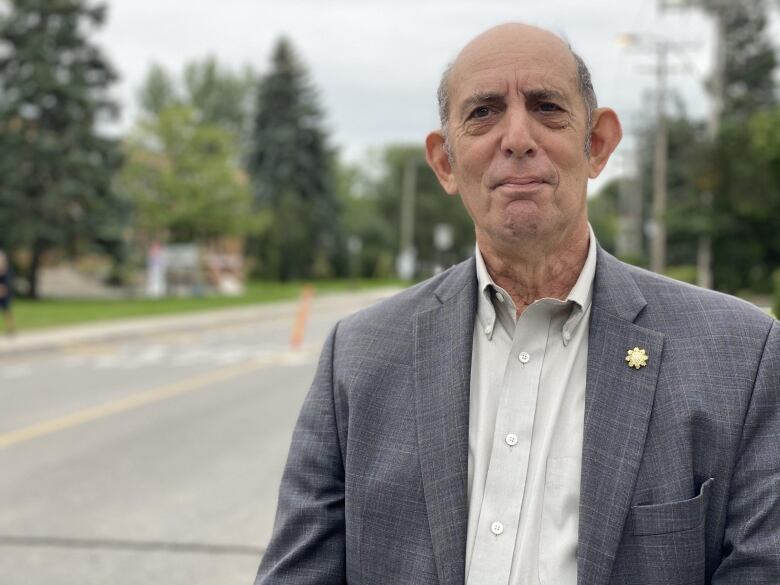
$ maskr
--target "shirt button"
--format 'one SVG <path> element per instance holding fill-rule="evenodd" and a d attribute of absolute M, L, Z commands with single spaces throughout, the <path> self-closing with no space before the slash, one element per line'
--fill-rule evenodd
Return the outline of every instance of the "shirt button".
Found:
<path fill-rule="evenodd" d="M 500 522 L 494 522 L 491 526 L 491 532 L 496 535 L 500 535 L 503 533 L 504 529 L 503 524 Z"/>
<path fill-rule="evenodd" d="M 517 444 L 518 440 L 518 438 L 516 434 L 511 433 L 506 435 L 505 439 L 506 443 L 510 446 L 513 446 Z"/>
<path fill-rule="evenodd" d="M 487 325 L 484 329 L 484 333 L 488 335 L 490 335 L 493 329 L 493 326 L 491 325 Z"/>
<path fill-rule="evenodd" d="M 505 299 L 504 300 L 504 295 L 500 292 L 496 292 L 496 300 L 497 298 L 498 302 L 503 303 Z"/>
<path fill-rule="evenodd" d="M 521 352 L 518 357 L 519 361 L 524 364 L 529 362 L 530 360 L 530 354 L 526 352 Z"/>

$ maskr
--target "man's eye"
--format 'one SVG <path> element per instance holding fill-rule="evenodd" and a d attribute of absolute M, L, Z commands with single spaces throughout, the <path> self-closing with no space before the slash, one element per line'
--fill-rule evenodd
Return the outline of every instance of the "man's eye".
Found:
<path fill-rule="evenodd" d="M 538 105 L 538 109 L 545 113 L 554 113 L 563 111 L 561 107 L 554 103 L 550 102 L 543 102 Z"/>
<path fill-rule="evenodd" d="M 491 112 L 490 108 L 486 106 L 480 106 L 472 111 L 470 118 L 483 118 L 489 115 Z"/>

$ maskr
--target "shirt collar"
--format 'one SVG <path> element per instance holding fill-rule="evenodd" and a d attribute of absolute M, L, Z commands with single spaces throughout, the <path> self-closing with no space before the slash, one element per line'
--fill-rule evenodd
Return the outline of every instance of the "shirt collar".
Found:
<path fill-rule="evenodd" d="M 484 334 L 491 340 L 497 316 L 493 301 L 493 291 L 498 291 L 499 288 L 493 281 L 487 270 L 487 269 L 477 243 L 475 249 L 476 271 L 479 291 L 477 313 L 479 322 Z"/>
<path fill-rule="evenodd" d="M 588 312 L 592 301 L 597 252 L 596 248 L 597 241 L 592 228 L 588 223 L 589 235 L 589 246 L 586 260 L 576 282 L 565 299 L 571 306 L 571 312 L 563 327 L 562 336 L 564 345 L 568 344 L 574 331 Z M 510 317 L 514 321 L 515 308 L 512 299 L 502 288 L 495 284 L 487 269 L 478 245 L 476 245 L 475 257 L 476 263 L 476 272 L 479 292 L 477 313 L 479 322 L 484 334 L 491 340 L 496 324 L 497 315 L 494 300 L 504 299 L 500 304 L 500 311 Z"/>

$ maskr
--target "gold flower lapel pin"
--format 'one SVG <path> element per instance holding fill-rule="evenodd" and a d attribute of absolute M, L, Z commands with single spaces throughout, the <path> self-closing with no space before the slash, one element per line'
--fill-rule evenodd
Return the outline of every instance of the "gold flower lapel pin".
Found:
<path fill-rule="evenodd" d="M 648 357 L 649 357 L 644 348 L 635 347 L 628 350 L 625 359 L 629 366 L 638 369 L 647 365 Z"/>

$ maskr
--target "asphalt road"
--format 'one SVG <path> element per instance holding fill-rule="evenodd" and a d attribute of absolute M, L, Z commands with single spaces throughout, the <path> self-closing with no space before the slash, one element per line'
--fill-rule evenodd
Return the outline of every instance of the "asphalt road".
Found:
<path fill-rule="evenodd" d="M 0 360 L 0 585 L 250 585 L 272 528 L 278 485 L 296 415 L 311 380 L 322 341 L 338 318 L 372 302 L 386 292 L 315 298 L 302 347 L 294 352 L 289 344 L 293 318 L 290 312 L 253 321 L 211 326 L 192 331 L 162 332 L 129 340 L 91 344 L 31 355 L 7 356 Z"/>

